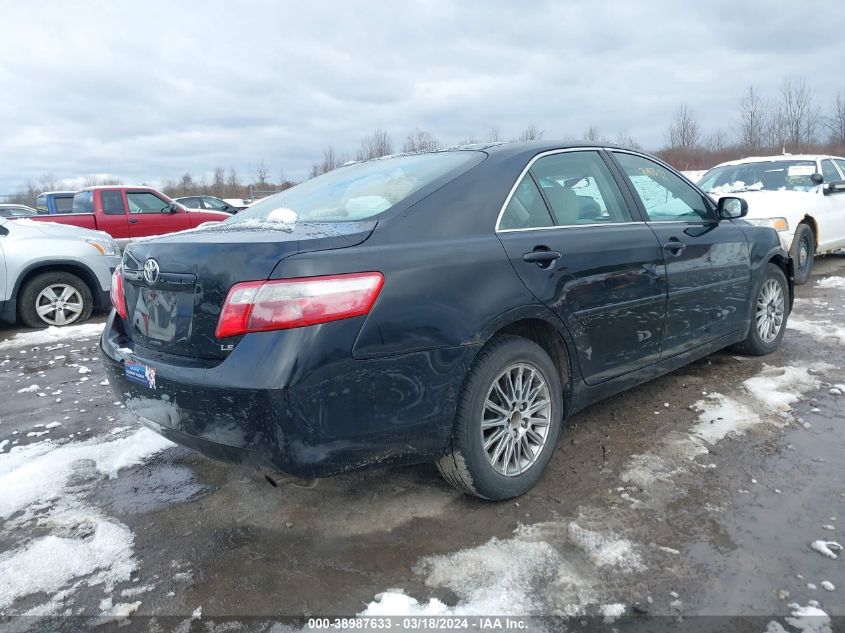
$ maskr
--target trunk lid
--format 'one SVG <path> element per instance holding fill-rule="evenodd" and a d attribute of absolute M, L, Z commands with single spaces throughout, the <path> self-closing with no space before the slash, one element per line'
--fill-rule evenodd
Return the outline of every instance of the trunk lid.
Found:
<path fill-rule="evenodd" d="M 164 353 L 203 359 L 224 359 L 239 338 L 216 339 L 214 335 L 222 305 L 230 288 L 238 282 L 267 279 L 280 260 L 298 253 L 351 247 L 366 241 L 375 226 L 376 222 L 347 222 L 333 224 L 323 223 L 287 225 L 283 228 L 247 227 L 237 224 L 218 224 L 154 239 L 133 242 L 127 247 L 123 259 L 127 316 L 125 327 L 130 338 L 144 347 Z M 145 276 L 145 263 L 151 270 Z"/>

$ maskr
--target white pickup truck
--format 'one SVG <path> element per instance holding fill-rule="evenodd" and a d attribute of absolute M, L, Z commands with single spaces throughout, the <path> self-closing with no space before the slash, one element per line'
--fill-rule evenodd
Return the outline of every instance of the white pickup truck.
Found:
<path fill-rule="evenodd" d="M 723 163 L 706 172 L 698 182 L 699 187 L 716 199 L 724 195 L 737 195 L 748 201 L 749 211 L 745 219 L 754 224 L 770 226 L 778 231 L 782 245 L 793 256 L 795 268 L 795 284 L 803 284 L 809 278 L 815 255 L 845 248 L 845 158 L 823 155 L 781 155 L 779 156 L 755 157 Z"/>

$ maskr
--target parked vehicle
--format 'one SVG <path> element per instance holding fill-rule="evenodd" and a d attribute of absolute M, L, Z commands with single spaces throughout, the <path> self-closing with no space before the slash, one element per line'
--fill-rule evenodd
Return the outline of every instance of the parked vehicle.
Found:
<path fill-rule="evenodd" d="M 109 307 L 109 294 L 112 273 L 120 263 L 119 249 L 113 239 L 105 233 L 52 223 L 34 222 L 30 219 L 12 219 L 0 218 L 0 319 L 10 322 L 19 320 L 28 327 L 62 326 L 78 323 L 87 320 L 93 309 L 105 309 Z"/>
<path fill-rule="evenodd" d="M 236 205 L 231 202 L 212 196 L 190 196 L 178 198 L 174 200 L 189 209 L 200 209 L 223 212 L 233 214 L 245 209 L 247 205 Z"/>
<path fill-rule="evenodd" d="M 134 239 L 170 233 L 194 228 L 203 223 L 221 221 L 229 217 L 227 213 L 187 209 L 156 190 L 148 187 L 101 186 L 82 189 L 74 194 L 72 213 L 55 215 L 39 215 L 33 218 L 40 221 L 57 222 L 105 232 L 112 236 L 122 247 Z"/>
<path fill-rule="evenodd" d="M 19 217 L 29 217 L 37 214 L 36 210 L 28 206 L 19 204 L 0 204 L 0 217 L 14 218 Z"/>
<path fill-rule="evenodd" d="M 144 425 L 211 457 L 268 468 L 303 477 L 323 476 L 370 465 L 435 461 L 446 479 L 461 490 L 490 500 L 521 495 L 536 483 L 551 458 L 564 418 L 596 401 L 670 371 L 727 346 L 751 355 L 769 354 L 779 346 L 792 303 L 792 265 L 774 230 L 745 223 L 746 202 L 725 196 L 717 203 L 664 163 L 648 155 L 623 149 L 531 142 L 399 156 L 345 166 L 266 199 L 222 223 L 192 232 L 129 244 L 113 282 L 113 306 L 101 342 L 111 385 Z"/>
<path fill-rule="evenodd" d="M 57 191 L 53 192 L 45 192 L 38 195 L 36 199 L 36 210 L 40 213 L 52 215 L 72 213 L 73 199 L 75 191 Z"/>
<path fill-rule="evenodd" d="M 773 227 L 777 230 L 783 247 L 789 251 L 795 262 L 796 284 L 804 284 L 810 277 L 815 255 L 845 248 L 845 158 L 823 155 L 783 155 L 750 158 L 720 164 L 706 173 L 699 182 L 700 187 L 713 195 L 737 194 L 747 201 L 749 206 L 748 221 L 757 225 Z"/>

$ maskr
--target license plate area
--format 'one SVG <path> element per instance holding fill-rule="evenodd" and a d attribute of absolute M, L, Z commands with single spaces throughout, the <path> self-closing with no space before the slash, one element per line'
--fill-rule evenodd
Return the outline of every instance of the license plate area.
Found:
<path fill-rule="evenodd" d="M 124 373 L 127 380 L 134 383 L 148 388 L 154 390 L 156 389 L 156 372 L 155 368 L 139 363 L 126 361 L 124 365 Z"/>

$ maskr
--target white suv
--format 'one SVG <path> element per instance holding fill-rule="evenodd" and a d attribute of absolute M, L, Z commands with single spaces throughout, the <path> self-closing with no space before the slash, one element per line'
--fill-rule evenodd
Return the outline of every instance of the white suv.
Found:
<path fill-rule="evenodd" d="M 724 195 L 739 195 L 748 201 L 749 210 L 746 220 L 754 224 L 770 226 L 777 230 L 783 247 L 789 251 L 795 261 L 795 283 L 802 284 L 809 278 L 815 255 L 845 248 L 845 158 L 822 155 L 782 155 L 778 156 L 755 157 L 723 163 L 706 172 L 697 185 L 715 198 Z"/>

